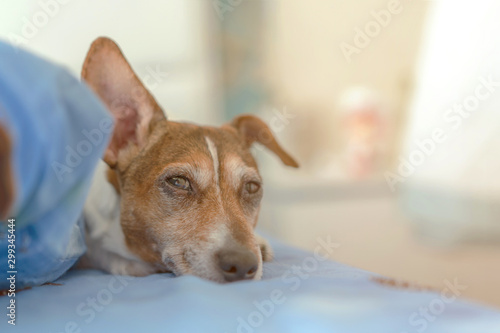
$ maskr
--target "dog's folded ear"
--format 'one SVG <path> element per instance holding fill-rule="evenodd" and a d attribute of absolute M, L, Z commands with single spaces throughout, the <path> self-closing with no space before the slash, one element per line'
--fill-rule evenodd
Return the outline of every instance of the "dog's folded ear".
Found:
<path fill-rule="evenodd" d="M 100 37 L 93 42 L 87 54 L 81 73 L 82 78 L 101 99 L 107 106 L 115 118 L 115 126 L 113 136 L 104 157 L 104 161 L 113 168 L 118 162 L 119 152 L 130 144 L 134 144 L 141 147 L 146 143 L 146 139 L 156 121 L 165 119 L 164 113 L 155 100 L 138 78 L 115 42 L 105 37 Z"/>
<path fill-rule="evenodd" d="M 248 147 L 249 147 L 255 142 L 259 143 L 267 148 L 279 157 L 284 164 L 295 168 L 299 167 L 298 163 L 286 152 L 283 149 L 276 140 L 272 132 L 267 125 L 267 124 L 257 117 L 252 115 L 240 115 L 234 119 L 230 125 L 237 129 Z"/>
<path fill-rule="evenodd" d="M 13 204 L 14 203 L 15 195 L 13 183 L 13 178 L 11 162 L 11 142 L 8 134 L 6 130 L 0 125 L 0 220 L 6 220 Z"/>

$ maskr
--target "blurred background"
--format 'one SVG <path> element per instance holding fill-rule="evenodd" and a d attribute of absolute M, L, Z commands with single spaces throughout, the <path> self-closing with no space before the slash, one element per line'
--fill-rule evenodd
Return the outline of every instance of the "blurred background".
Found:
<path fill-rule="evenodd" d="M 66 66 L 78 77 L 89 45 L 97 36 L 109 36 L 117 42 L 139 76 L 164 108 L 170 119 L 218 125 L 241 113 L 254 113 L 266 120 L 284 146 L 302 164 L 299 170 L 286 169 L 278 159 L 259 147 L 255 148 L 266 186 L 259 228 L 263 233 L 304 249 L 313 250 L 318 246 L 317 238 L 327 236 L 340 245 L 330 257 L 335 260 L 392 277 L 443 289 L 445 279 L 467 285 L 463 296 L 500 307 L 500 154 L 497 148 L 500 144 L 500 3 L 490 0 L 471 1 L 377 0 L 177 0 L 162 1 L 3 0 L 0 12 L 0 38 Z"/>

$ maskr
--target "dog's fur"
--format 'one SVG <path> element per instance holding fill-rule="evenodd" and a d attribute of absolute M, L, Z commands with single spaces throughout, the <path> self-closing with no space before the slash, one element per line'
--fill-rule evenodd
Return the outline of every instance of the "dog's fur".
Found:
<path fill-rule="evenodd" d="M 218 128 L 169 121 L 155 100 L 139 80 L 115 43 L 107 38 L 99 38 L 92 44 L 83 66 L 82 78 L 99 96 L 114 116 L 116 123 L 111 142 L 97 171 L 85 209 L 88 251 L 80 264 L 101 269 L 115 274 L 140 275 L 169 271 L 177 275 L 191 274 L 214 281 L 227 281 L 220 269 L 220 254 L 229 249 L 257 258 L 256 272 L 249 277 L 258 280 L 262 274 L 262 261 L 271 259 L 272 253 L 266 241 L 255 235 L 253 230 L 257 222 L 262 192 L 262 180 L 249 149 L 254 142 L 262 144 L 279 157 L 287 166 L 298 167 L 297 163 L 281 148 L 264 122 L 251 115 L 239 116 L 230 123 Z"/>

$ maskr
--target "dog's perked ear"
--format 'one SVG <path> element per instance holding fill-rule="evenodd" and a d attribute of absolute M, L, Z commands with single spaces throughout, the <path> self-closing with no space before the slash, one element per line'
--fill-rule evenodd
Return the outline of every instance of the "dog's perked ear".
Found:
<path fill-rule="evenodd" d="M 297 168 L 299 167 L 298 163 L 286 152 L 283 149 L 276 140 L 272 132 L 267 125 L 267 124 L 257 117 L 252 115 L 240 115 L 233 120 L 230 125 L 237 129 L 248 147 L 249 147 L 255 142 L 260 143 L 278 156 L 285 165 Z"/>
<path fill-rule="evenodd" d="M 11 163 L 11 142 L 8 134 L 6 130 L 0 125 L 0 220 L 6 220 L 14 201 L 15 197 L 13 182 L 13 177 Z"/>
<path fill-rule="evenodd" d="M 100 37 L 93 42 L 87 54 L 81 73 L 82 78 L 104 102 L 115 118 L 115 126 L 113 136 L 103 158 L 106 163 L 112 167 L 116 167 L 120 150 L 132 143 L 142 148 L 155 122 L 165 119 L 164 113 L 155 100 L 138 78 L 115 42 L 105 37 Z"/>

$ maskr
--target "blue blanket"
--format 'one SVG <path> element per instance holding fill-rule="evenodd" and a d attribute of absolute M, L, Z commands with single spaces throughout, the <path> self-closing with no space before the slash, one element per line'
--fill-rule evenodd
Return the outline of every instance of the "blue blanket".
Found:
<path fill-rule="evenodd" d="M 29 53 L 0 42 L 0 123 L 9 133 L 13 146 L 12 165 L 16 194 L 15 203 L 10 215 L 14 219 L 15 241 L 15 260 L 8 263 L 9 229 L 5 221 L 0 221 L 0 289 L 5 289 L 11 284 L 6 280 L 12 270 L 16 272 L 16 287 L 20 288 L 53 280 L 63 274 L 86 251 L 81 227 L 78 223 L 96 163 L 102 155 L 112 131 L 113 120 L 103 105 L 87 86 L 71 75 L 64 69 Z"/>
<path fill-rule="evenodd" d="M 399 289 L 377 283 L 373 280 L 374 274 L 327 260 L 322 262 L 322 257 L 272 241 L 277 256 L 273 262 L 265 264 L 263 280 L 239 282 L 221 285 L 191 276 L 173 277 L 169 274 L 160 274 L 137 278 L 109 275 L 95 270 L 79 271 L 70 271 L 56 282 L 62 285 L 47 285 L 20 292 L 17 297 L 17 318 L 15 332 L 94 332 L 183 332 L 223 333 L 228 332 L 248 333 L 253 332 L 350 332 L 411 333 L 415 332 L 438 333 L 496 333 L 500 332 L 500 312 L 455 298 L 454 294 L 460 292 L 460 281 L 447 281 L 440 292 L 427 292 Z M 0 309 L 5 309 L 8 304 L 7 297 L 0 297 Z M 0 332 L 5 332 L 8 325 L 5 317 L 0 323 Z M 322 248 L 319 253 L 327 253 Z"/>

